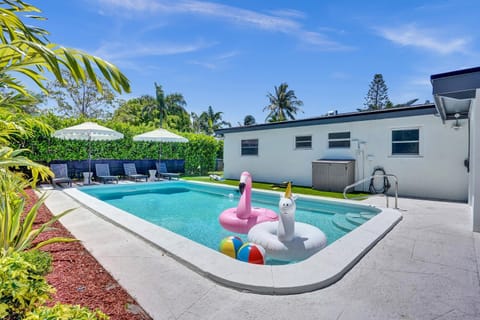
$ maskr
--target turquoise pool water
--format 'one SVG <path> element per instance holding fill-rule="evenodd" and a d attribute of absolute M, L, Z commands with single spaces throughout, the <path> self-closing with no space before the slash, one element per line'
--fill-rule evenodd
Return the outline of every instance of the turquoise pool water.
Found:
<path fill-rule="evenodd" d="M 234 233 L 222 228 L 218 221 L 218 216 L 226 209 L 237 206 L 240 195 L 237 188 L 218 186 L 213 186 L 181 181 L 84 187 L 79 190 L 141 218 L 217 251 L 221 239 Z M 339 202 L 316 200 L 299 196 L 297 200 L 296 220 L 314 225 L 319 228 L 326 234 L 329 244 L 335 241 L 381 211 L 377 208 L 361 205 L 347 204 Z M 265 207 L 278 212 L 278 205 L 279 195 L 253 190 L 252 195 L 252 205 L 258 207 Z M 238 235 L 245 241 L 247 235 Z"/>

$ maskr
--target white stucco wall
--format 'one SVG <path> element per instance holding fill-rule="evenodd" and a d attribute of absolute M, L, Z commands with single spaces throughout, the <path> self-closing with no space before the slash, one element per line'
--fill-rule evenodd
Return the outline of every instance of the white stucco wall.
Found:
<path fill-rule="evenodd" d="M 480 165 L 479 161 L 480 157 L 480 113 L 478 109 L 480 106 L 480 89 L 476 89 L 476 97 L 470 110 L 471 132 L 471 141 L 470 145 L 471 147 L 470 162 L 469 197 L 469 203 L 472 209 L 473 223 L 473 231 L 480 232 Z"/>
<path fill-rule="evenodd" d="M 248 171 L 252 174 L 254 181 L 279 182 L 290 180 L 297 185 L 312 186 L 312 161 L 318 159 L 356 159 L 356 181 L 371 175 L 375 166 L 381 166 L 389 173 L 397 175 L 399 182 L 399 192 L 400 196 L 466 201 L 468 197 L 468 173 L 463 163 L 468 154 L 468 145 L 467 122 L 458 130 L 451 129 L 452 123 L 448 122 L 444 125 L 440 119 L 433 115 L 415 116 L 299 127 L 229 133 L 225 133 L 224 156 L 224 174 L 226 178 L 238 179 L 242 171 Z M 420 156 L 391 156 L 391 129 L 420 128 Z M 352 141 L 350 149 L 328 149 L 328 133 L 350 131 Z M 241 156 L 241 143 L 242 139 L 259 139 L 259 156 Z M 295 150 L 295 136 L 312 135 L 312 150 Z"/>

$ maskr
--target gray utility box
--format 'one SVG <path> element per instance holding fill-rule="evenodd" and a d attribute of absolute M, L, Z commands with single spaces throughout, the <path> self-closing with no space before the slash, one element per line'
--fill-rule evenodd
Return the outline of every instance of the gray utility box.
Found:
<path fill-rule="evenodd" d="M 320 190 L 338 192 L 342 192 L 347 185 L 354 183 L 355 173 L 355 160 L 317 160 L 312 162 L 312 188 Z"/>

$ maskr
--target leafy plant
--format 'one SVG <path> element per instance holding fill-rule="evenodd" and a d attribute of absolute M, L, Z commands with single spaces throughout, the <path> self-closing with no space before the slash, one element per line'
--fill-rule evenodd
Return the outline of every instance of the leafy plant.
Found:
<path fill-rule="evenodd" d="M 48 252 L 36 249 L 34 250 L 29 250 L 22 253 L 24 259 L 35 266 L 36 274 L 44 276 L 51 272 L 52 268 L 52 255 Z"/>
<path fill-rule="evenodd" d="M 110 318 L 102 312 L 98 310 L 92 311 L 87 308 L 76 305 L 71 305 L 57 304 L 52 307 L 41 307 L 27 314 L 24 320 L 54 320 L 58 319 L 67 320 L 106 320 Z"/>
<path fill-rule="evenodd" d="M 11 250 L 8 253 L 4 252 L 0 255 L 0 319 L 5 319 L 54 320 L 58 319 L 73 320 L 105 320 L 110 318 L 99 310 L 92 311 L 87 308 L 76 305 L 66 305 L 58 303 L 52 307 L 45 306 L 55 291 L 55 289 L 48 284 L 43 275 L 46 270 L 50 268 L 51 260 L 45 252 L 37 251 L 17 252 Z M 43 260 L 39 265 L 39 261 L 31 261 L 37 258 Z"/>
<path fill-rule="evenodd" d="M 21 319 L 23 314 L 45 303 L 55 291 L 46 281 L 43 276 L 39 275 L 34 265 L 23 258 L 23 253 L 15 252 L 6 253 L 2 251 L 2 257 L 0 257 L 0 319 Z"/>
<path fill-rule="evenodd" d="M 22 251 L 28 249 L 32 246 L 32 242 L 43 232 L 49 229 L 53 223 L 74 209 L 68 210 L 56 216 L 36 229 L 33 229 L 33 223 L 35 220 L 39 209 L 46 199 L 46 194 L 43 194 L 25 215 L 22 220 L 26 201 L 26 195 L 18 192 L 26 187 L 26 182 L 20 175 L 4 170 L 0 170 L 0 249 L 3 249 L 4 254 L 12 251 Z M 35 245 L 34 250 L 52 243 L 61 242 L 69 242 L 76 241 L 75 239 L 58 237 L 53 237 Z"/>

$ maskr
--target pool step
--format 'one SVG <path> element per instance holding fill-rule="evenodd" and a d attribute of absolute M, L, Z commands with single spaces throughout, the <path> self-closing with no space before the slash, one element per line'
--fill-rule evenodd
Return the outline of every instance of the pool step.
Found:
<path fill-rule="evenodd" d="M 338 214 L 340 213 L 335 214 L 332 220 L 333 224 L 338 228 L 347 232 L 351 231 L 360 225 L 364 223 L 370 219 L 375 215 L 370 213 L 364 212 L 359 213 L 354 213 Z"/>
<path fill-rule="evenodd" d="M 351 231 L 357 227 L 358 225 L 352 223 L 347 220 L 345 214 L 340 214 L 338 213 L 333 216 L 332 222 L 334 226 L 342 230 L 347 232 Z"/>
<path fill-rule="evenodd" d="M 361 212 L 359 213 L 346 213 L 345 215 L 345 219 L 349 222 L 358 226 L 364 223 L 370 219 L 375 215 L 370 213 L 365 212 Z"/>

